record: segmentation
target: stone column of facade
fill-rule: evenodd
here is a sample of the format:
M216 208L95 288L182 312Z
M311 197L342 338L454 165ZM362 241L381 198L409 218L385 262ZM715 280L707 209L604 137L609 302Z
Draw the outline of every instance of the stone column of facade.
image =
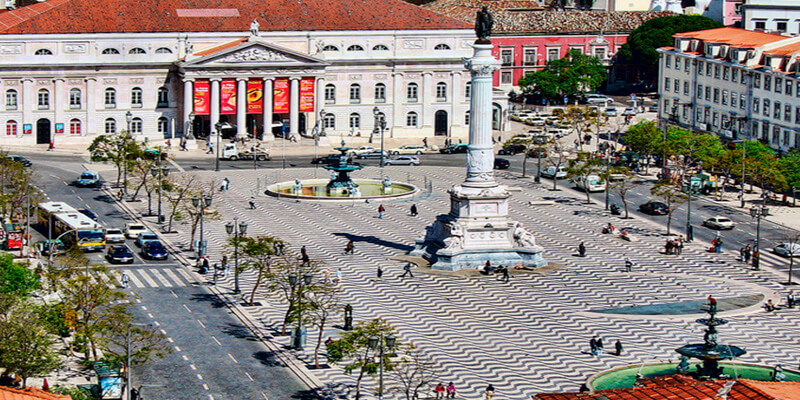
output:
M183 86L184 90L183 99L183 132L184 138L188 132L189 128L190 120L189 114L193 112L194 96L194 91L193 87L194 79L183 79Z
M497 61L491 54L492 44L475 44L475 56L467 62L467 67L470 71L472 76L471 100L470 111L471 119L469 129L469 149L467 157L467 178L463 185L471 187L487 187L496 186L493 170L494 156L491 138L492 128L492 84L493 72L499 68Z
M22 94L21 103L18 99L19 105L22 109L22 122L18 128L20 132L24 132L24 124L31 124L33 128L32 131L34 137L32 142L36 144L35 129L33 118L33 110L35 103L36 94L34 92L33 86L34 80L29 78L24 78L22 81Z
M221 78L210 78L211 90L210 98L211 96L210 115L210 123L213 130L216 131L215 125L220 121L220 86Z
M423 106L421 110L420 121L420 128L432 127L433 123L433 117L434 113L432 110L432 102L435 95L435 85L432 84L432 78L433 72L427 71L422 73L423 79L423 83L419 89Z
M86 85L85 103L87 120L86 123L86 135L91 136L97 134L99 132L105 133L104 122L102 123L103 128L98 130L99 122L96 117L97 103L96 99L98 98L96 91L96 78L91 77L85 79Z
M273 78L263 78L263 132L262 139L268 141L274 141L275 138L272 132L273 114L273 99L274 95L273 90Z
M460 108L458 106L461 101L461 94L464 86L461 83L461 72L452 72L451 77L450 92L449 97L451 105L451 111L450 113L451 117L449 122L451 127L458 127L463 124L465 116L459 112Z
M319 120L320 122L319 128L321 131L320 110L324 110L325 106L324 93L324 89L325 81L324 77L317 77L315 83L315 105L313 114L313 123L315 126ZM312 124L311 122L307 122L307 124Z
M64 99L65 95L64 90L64 78L56 78L54 81L54 86L52 102L54 113L54 128L53 132L55 133L55 124L60 123L64 124L64 133L69 135L69 128L70 130L69 121L64 121L64 107L65 103Z
M404 126L405 117L402 112L402 105L404 102L403 96L405 96L406 92L403 86L403 79L404 75L401 71L393 73L393 82L392 95L393 101L392 108L393 106L392 118L386 122L388 122L392 128Z
M236 116L237 124L237 136L242 137L247 137L248 128L246 123L247 107L247 87L246 89L247 78L237 78L237 112Z
M290 118L289 135L299 135L299 85L300 77L290 77L290 103L289 108L290 113Z

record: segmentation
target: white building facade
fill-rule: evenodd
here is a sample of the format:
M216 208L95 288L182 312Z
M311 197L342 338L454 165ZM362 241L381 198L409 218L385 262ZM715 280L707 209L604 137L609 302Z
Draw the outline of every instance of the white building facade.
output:
M794 36L800 34L800 2L793 0L745 0L741 7L743 19L743 28L750 30L756 30L777 33Z
M113 21L83 21L63 8L102 7L87 0L52 0L0 14L0 91L5 95L0 105L0 144L88 143L97 136L128 129L137 139L154 141L180 137L190 131L199 138L212 133L216 122L230 122L238 135L251 134L269 140L274 129L292 134L310 134L315 127L329 134L371 135L375 127L374 108L387 122L387 137L421 138L434 136L467 137L469 120L469 76L461 60L472 53L473 30L468 25L397 0L378 0L387 20L354 25L329 10L309 10L308 32L293 22L289 28L270 24L270 15L258 11L266 7L283 7L281 2L268 0L257 6L239 0L199 3L195 9L173 8L172 2L153 2L156 11L141 12L141 2L122 2L121 10L107 10ZM365 19L370 7L354 8L346 0L332 0L328 6L345 10L354 20Z
M785 151L800 148L800 75L798 70L800 55L800 38L789 38L780 35L749 31L737 28L721 28L675 35L675 47L659 48L660 58L658 91L660 96L659 121L697 130L711 132L728 139L743 139L760 140L776 150Z

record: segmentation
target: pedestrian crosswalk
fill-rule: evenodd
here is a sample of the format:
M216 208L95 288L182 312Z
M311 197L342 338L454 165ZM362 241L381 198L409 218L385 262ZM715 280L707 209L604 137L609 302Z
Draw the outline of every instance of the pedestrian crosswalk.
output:
M179 267L173 268L144 268L120 270L120 275L125 274L129 280L129 287L138 288L167 288L188 286L192 284L196 284L197 280L188 272L184 269Z

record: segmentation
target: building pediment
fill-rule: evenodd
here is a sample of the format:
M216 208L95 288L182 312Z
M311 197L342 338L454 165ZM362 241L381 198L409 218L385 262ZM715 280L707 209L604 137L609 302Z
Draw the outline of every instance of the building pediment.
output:
M325 67L328 63L324 60L267 42L257 37L251 37L217 46L187 55L180 65L183 69L246 68L309 68L313 69Z

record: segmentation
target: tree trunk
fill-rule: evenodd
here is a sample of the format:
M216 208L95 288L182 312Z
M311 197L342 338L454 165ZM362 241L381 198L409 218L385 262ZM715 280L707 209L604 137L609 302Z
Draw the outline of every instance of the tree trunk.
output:
M523 159L522 168L522 177L525 178L526 176L526 169L528 156L527 155L528 150L526 146Z
M669 235L670 235L671 221L672 217L672 213L671 211L668 215L667 229L666 234Z
M790 251L790 255L789 260L790 258L788 281L788 285L791 286L792 284L793 267L794 253ZM790 246L794 245L792 244L794 243L790 242Z
M629 211L626 197L624 196L620 196L621 200L622 200L625 212L625 218L623 219L628 219L629 217Z
M257 280L252 290L250 300L250 304L251 306L254 302L254 297L257 290L262 280L263 268L264 267L260 268L259 267L258 273ZM239 273L239 270L235 272Z
M286 329L291 313L293 310L293 302L290 302L289 306L284 317L282 325L282 335L286 335Z
M588 179L584 178L583 181L584 185L584 189L586 196L586 202L587 204L591 204L591 199L590 194L591 194L588 187Z
M361 384L364 373L363 365L360 369L359 375L357 379L356 388L356 392L355 399L358 400L360 399ZM365 355L365 361L366 359L366 353Z
M314 360L315 366L318 370L320 368L319 361L319 351L321 346L324 330L326 318L322 317L319 322L319 329L318 340L316 346L314 356Z

